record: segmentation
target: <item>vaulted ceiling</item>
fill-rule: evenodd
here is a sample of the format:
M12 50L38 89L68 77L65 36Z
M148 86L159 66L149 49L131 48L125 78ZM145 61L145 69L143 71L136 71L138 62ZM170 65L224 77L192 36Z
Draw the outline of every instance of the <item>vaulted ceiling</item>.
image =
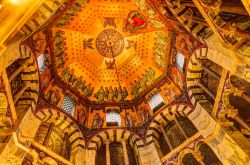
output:
M164 13L149 1L141 0L132 1L128 0L121 0L111 1L113 0L102 1L93 0L89 2L82 0L70 1L63 6L50 21L49 28L49 34L47 38L52 65L52 70L55 81L61 88L70 90L88 100L100 102L122 102L125 100L132 100L148 93L164 79L167 77L167 69L170 59L171 53L177 48L171 43L177 41L173 37L173 33L189 37L177 21L168 17L164 17Z

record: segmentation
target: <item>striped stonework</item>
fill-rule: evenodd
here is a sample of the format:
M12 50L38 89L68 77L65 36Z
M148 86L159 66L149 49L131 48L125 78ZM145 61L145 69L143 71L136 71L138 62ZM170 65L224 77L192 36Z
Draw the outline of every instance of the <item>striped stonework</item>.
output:
M42 122L47 122L54 123L56 127L63 131L64 132L68 132L70 142L72 150L70 151L73 153L77 150L80 148L85 148L85 141L82 133L80 129L76 123L66 114L58 110L52 109L41 109L34 115Z
M86 145L89 151L90 150L96 150L100 148L101 146L105 145L105 141L116 142L120 142L123 140L127 140L129 144L133 147L135 147L135 145L144 145L142 138L137 134L136 133L125 129L119 128L115 129L110 129L102 130L98 132L87 141Z
M21 56L19 60L18 61L23 67L22 71L18 74L21 74L21 81L25 84L29 84L25 91L22 94L16 102L15 106L16 108L17 114L22 114L22 110L26 112L29 108L33 111L35 111L38 99L39 93L39 75L38 71L37 62L32 51L28 46L24 45L20 45L19 48L20 56ZM15 99L15 96L12 97Z
M157 143L158 143L161 133L160 124L163 124L163 127L167 125L170 121L174 120L173 115L174 114L179 115L185 117L187 117L188 114L192 112L192 107L188 105L184 104L176 104L178 105L173 105L163 108L154 118L150 124L148 129L147 132L146 140L147 144L148 145L154 142Z
M64 1L65 0L52 0L54 1L49 0L45 0L41 5L39 9L31 17L23 26L20 30L20 32L26 36L28 36L34 32L42 26L45 22L49 20L54 13L55 15L55 13L60 6L61 6Z
M196 106L197 102L200 101L205 101L207 100L203 93L203 90L197 85L195 81L199 80L201 77L202 69L200 65L199 64L200 61L205 60L207 59L208 49L206 48L201 48L197 50L196 50L190 59L188 65L186 80L188 95L193 105Z

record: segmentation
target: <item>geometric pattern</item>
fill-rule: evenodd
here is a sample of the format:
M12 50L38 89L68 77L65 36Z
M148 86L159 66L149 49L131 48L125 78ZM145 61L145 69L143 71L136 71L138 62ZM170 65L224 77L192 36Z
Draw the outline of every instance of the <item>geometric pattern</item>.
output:
M72 116L74 115L75 107L75 101L73 101L70 97L70 95L69 97L66 93L64 96L64 97L61 107L63 110Z

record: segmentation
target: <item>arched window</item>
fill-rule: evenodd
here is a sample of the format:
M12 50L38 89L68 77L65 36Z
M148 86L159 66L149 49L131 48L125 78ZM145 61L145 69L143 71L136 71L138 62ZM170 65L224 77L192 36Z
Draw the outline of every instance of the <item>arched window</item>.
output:
M64 97L61 108L66 112L72 116L74 115L75 109L75 103L74 99L73 99L67 94L65 94Z
M113 111L107 111L106 116L106 120L107 126L121 126L121 117L119 112Z
M184 55L183 55L180 53L176 53L174 61L175 66L182 72L184 72L185 59Z
M42 74L46 68L48 64L45 59L45 58L44 54L40 54L38 58L37 59L39 71L40 74Z
M151 108L154 112L159 109L164 105L165 105L164 101L162 97L158 92L157 94L156 94L149 100L149 104Z

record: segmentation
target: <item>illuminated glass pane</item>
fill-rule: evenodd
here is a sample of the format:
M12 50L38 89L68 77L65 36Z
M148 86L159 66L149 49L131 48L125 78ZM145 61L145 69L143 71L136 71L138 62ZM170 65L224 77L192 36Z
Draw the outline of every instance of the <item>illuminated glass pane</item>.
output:
M156 94L149 100L149 104L151 108L153 111L158 109L159 108L164 105L164 101L162 97L158 92L157 94Z
M61 108L66 112L72 116L74 115L75 107L75 102L67 95L65 95L63 100Z
M177 53L176 58L176 64L177 66L176 67L181 71L183 71L185 61L185 57L180 53Z
M44 54L41 54L37 59L39 71L40 74L42 74L46 68L48 64L47 63L45 60Z
M119 112L107 112L106 115L106 121L107 125L117 126L121 126L121 117Z

